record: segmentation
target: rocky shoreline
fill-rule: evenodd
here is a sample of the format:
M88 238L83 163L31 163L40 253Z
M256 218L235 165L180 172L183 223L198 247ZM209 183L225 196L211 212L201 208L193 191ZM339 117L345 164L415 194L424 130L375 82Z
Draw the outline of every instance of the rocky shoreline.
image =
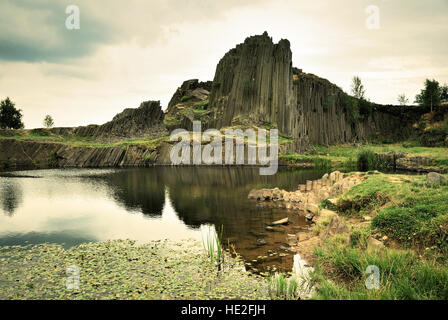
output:
M270 189L251 190L247 198L256 200L263 205L272 207L289 209L297 211L297 214L304 214L312 224L308 230L298 230L296 233L287 235L288 244L292 250L299 254L304 261L306 266L312 265L313 257L313 250L315 246L320 246L323 241L335 235L349 232L349 228L343 221L336 211L321 208L321 204L324 200L329 202L330 206L336 204L337 198L365 180L366 176L361 173L356 173L348 175L344 174L339 171L335 171L329 174L325 174L321 179L306 182L306 184L298 185L298 190L289 192L278 188ZM323 223L327 224L327 228L322 232L318 232L316 228ZM288 219L284 219L273 223L288 223Z

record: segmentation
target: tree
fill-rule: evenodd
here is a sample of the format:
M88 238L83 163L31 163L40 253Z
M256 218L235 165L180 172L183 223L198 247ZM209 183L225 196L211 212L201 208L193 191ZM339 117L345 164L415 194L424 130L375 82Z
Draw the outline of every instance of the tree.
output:
M46 115L44 119L43 123L46 128L50 128L53 127L54 123L53 119L50 115Z
M433 106L435 106L440 105L441 101L442 89L440 86L438 81L426 79L425 84L425 88L421 90L421 93L416 96L416 100L415 102L420 104L421 105L430 106L431 108L431 113L433 110Z
M365 92L364 87L361 80L358 76L354 76L352 80L352 84L351 91L354 97L358 99L364 99L365 95Z
M444 101L448 100L448 86L446 83L441 89L441 100L445 100Z
M5 129L21 129L25 127L22 121L22 112L20 109L16 109L15 104L7 97L6 99L0 102L0 128Z
M409 102L409 98L407 98L405 94L400 94L398 97L398 101L401 106L404 106L408 104Z

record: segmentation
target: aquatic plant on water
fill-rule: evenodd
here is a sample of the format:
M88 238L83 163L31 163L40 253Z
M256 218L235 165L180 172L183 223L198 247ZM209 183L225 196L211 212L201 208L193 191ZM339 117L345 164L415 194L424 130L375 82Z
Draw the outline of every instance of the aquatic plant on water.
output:
M213 264L217 266L219 272L221 270L224 259L222 241L223 225L217 233L213 227L209 226L209 227L205 236L203 234L203 246L206 251L207 255Z

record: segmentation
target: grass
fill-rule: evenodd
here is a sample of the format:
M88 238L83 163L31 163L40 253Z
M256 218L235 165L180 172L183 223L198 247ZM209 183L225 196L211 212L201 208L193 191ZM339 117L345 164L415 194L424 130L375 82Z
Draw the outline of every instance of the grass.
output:
M272 299L293 300L298 300L298 285L297 281L293 278L286 278L284 274L280 273L276 273L268 278L269 294Z
M415 146L415 144L410 144L410 142L406 142L401 144L362 144L355 147L352 145L341 145L325 147L326 146L315 146L317 155L325 155L335 160L344 161L348 160L350 158L357 158L359 152L366 148L376 153L381 152L400 151L410 153L410 154L428 157L438 160L448 160L448 148L440 147L433 148L431 147L427 147Z
M370 214L374 216L372 223L372 229L391 238L406 247L419 249L434 248L444 256L448 255L448 182L440 185L427 185L425 176L388 175L382 174L370 175L367 180L354 187L338 201L338 212L349 216Z
M338 239L334 239L327 247L316 249L315 254L317 261L313 278L318 284L318 289L314 299L360 299L364 300L379 299L391 300L432 299L439 299L444 300L448 299L448 269L443 265L433 261L421 260L414 252L407 250L398 250L386 249L382 251L376 251L366 250L344 244ZM369 266L377 266L379 271L379 289L367 289L365 280L370 280L372 275L367 272Z
M203 108L204 106L208 106L209 104L209 99L208 99L201 101L195 104L194 107L195 108Z
M75 134L69 135L64 135L52 134L44 129L40 130L20 130L17 135L11 136L0 136L0 139L9 139L23 141L33 141L45 143L58 143L68 145L74 147L97 148L103 148L120 147L125 148L131 145L143 145L153 149L158 146L164 141L169 141L169 136L151 139L142 138L136 139L128 139L115 142L105 142L97 141L90 137L80 136Z
M183 96L180 101L181 102L185 102L190 100L194 97L190 96Z
M209 227L207 234L203 238L203 246L211 263L217 267L218 271L220 271L222 267L224 255L223 254L222 240L223 226L219 232L216 232L214 228Z
M395 151L400 151L408 153L415 156L422 156L431 158L436 160L435 166L440 166L448 168L448 148L441 147L435 148L417 146L412 141L401 144L361 144L356 146L347 144L343 145L329 146L329 147L314 145L315 151L307 154L294 154L288 153L279 155L279 159L284 161L291 165L305 165L309 167L320 167L324 164L323 168L335 168L347 171L361 170L361 171L390 169L392 166L388 163L384 163L378 160L374 153L379 153Z

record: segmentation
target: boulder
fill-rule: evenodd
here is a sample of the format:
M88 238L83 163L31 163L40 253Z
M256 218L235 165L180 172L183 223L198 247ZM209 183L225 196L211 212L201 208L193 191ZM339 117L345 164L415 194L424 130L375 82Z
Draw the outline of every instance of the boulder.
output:
M314 216L314 214L310 212L308 212L305 216L306 220L310 222L313 220Z
M373 250L380 250L384 248L384 243L372 237L370 237L368 241L368 249Z
M448 179L446 177L438 173L434 172L430 172L429 174L428 172L426 179L428 183L433 184L441 184L439 183L444 182Z
M338 196L343 192L343 188L341 183L336 183L331 187L330 192L330 196L334 196L332 197Z
M283 191L278 188L274 188L276 189L273 189L272 194L272 200L276 201L280 201L283 200Z
M289 223L289 219L287 218L283 218L285 219L278 220L271 223L271 226L283 225L287 225Z
M315 204L307 204L306 208L308 209L306 210L314 215L317 215L319 213L319 209L317 205Z
M325 240L333 236L340 234L346 233L350 231L350 229L337 214L333 215L330 221L328 228L324 230L321 236L322 239Z
M262 195L260 191L261 190L259 190L254 189L249 192L248 199L250 199L261 200Z
M265 200L269 200L273 199L273 191L269 189L263 189L261 190L262 194L262 198Z

